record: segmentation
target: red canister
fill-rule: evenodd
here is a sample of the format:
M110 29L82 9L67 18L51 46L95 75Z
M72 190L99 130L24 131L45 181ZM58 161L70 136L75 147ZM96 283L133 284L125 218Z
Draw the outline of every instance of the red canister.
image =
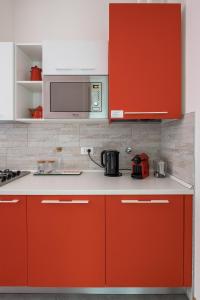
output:
M31 80L34 81L40 81L42 80L42 76L41 72L42 74L42 69L36 66L32 67L31 68Z
M43 114L43 110L42 106L38 106L38 107L30 109L29 110L31 114L31 117L35 119L42 118Z

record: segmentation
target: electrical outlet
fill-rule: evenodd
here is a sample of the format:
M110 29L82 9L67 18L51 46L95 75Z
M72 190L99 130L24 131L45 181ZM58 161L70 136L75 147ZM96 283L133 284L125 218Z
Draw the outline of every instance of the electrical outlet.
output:
M91 155L95 154L94 153L94 148L92 147L81 147L81 155L88 155L88 149L92 150L90 152Z

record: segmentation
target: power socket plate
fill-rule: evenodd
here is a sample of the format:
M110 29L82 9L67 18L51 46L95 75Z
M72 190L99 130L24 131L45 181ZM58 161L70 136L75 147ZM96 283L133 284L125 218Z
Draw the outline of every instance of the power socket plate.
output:
M90 152L91 155L95 154L94 153L94 148L92 147L81 147L81 155L88 155L88 149L92 150Z

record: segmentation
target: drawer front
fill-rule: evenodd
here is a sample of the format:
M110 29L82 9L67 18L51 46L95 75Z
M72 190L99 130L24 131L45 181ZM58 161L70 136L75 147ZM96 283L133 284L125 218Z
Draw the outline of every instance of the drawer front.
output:
M110 196L106 198L106 255L107 253L106 277L108 286L156 287L174 287L183 286L183 232L184 210L184 203L183 196L169 196L165 195L159 196L137 196Z
M55 286L70 287L84 287L105 286L105 201L104 197L98 196L33 196L28 198L28 247L29 251L28 262L28 284L31 286L47 286L51 287Z
M26 227L27 223L26 216L26 196L20 196L16 195L12 196L6 196L2 195L0 198L0 234L1 238L0 255L0 286L23 286L27 284L27 234Z

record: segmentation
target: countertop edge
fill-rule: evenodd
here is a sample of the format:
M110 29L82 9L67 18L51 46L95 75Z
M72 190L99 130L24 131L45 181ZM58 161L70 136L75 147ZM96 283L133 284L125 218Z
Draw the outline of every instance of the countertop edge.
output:
M166 179L157 179L154 177L150 176L146 179L139 181L130 179L129 173L123 175L125 176L115 178L111 177L105 178L101 173L103 172L89 172L85 171L81 176L75 177L52 177L48 178L45 176L40 178L37 176L33 176L32 173L17 180L0 187L0 195L25 195L29 196L34 195L105 195L103 196L110 195L194 195L194 187L182 183L184 182L172 176L166 177Z
M105 191L99 190L53 190L55 191L49 190L37 190L33 191L27 190L13 190L9 192L10 191L0 191L0 195L25 195L29 196L34 195L105 195L103 196L110 195L193 195L195 190L191 189L186 189L180 190L174 189L168 190L170 189L162 190L157 189L141 190L137 190L137 189L132 191L122 190L107 190Z

